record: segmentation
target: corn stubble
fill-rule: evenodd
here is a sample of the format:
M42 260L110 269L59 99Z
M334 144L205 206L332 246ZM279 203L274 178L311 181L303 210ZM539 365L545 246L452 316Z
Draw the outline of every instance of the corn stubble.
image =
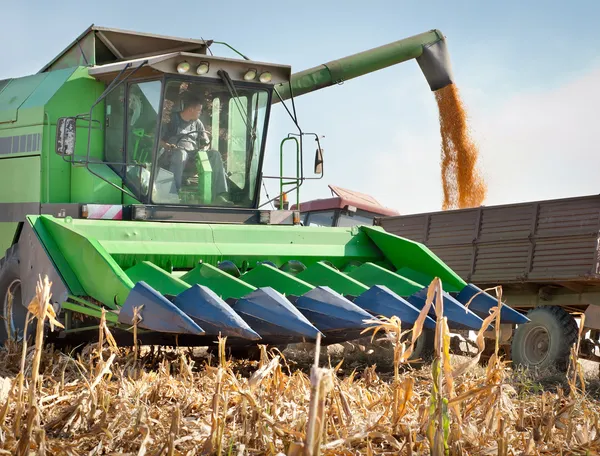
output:
M343 372L344 359L334 366L322 366L319 342L309 374L289 366L293 363L280 352L262 349L260 362L233 361L225 356L226 338L219 338L218 356L197 364L187 351L163 349L160 353L145 347L139 351L116 347L105 318L101 319L98 343L87 346L76 358L43 346L39 336L32 347L10 343L0 352L2 375L12 379L12 386L0 402L0 454L37 455L196 455L319 455L391 454L418 455L599 454L598 403L587 399L575 346L567 379L570 392L518 395L519 383L495 350L485 370L476 366L484 347L484 328L499 321L501 290L497 288L498 302L476 336L477 355L459 364L450 360L449 334L441 297L441 282L436 278L429 287L426 306L414 327L405 331L397 318L379 320L368 332L374 339L378 334L393 347L393 377L389 379L373 365L360 371ZM412 370L407 364L425 317L431 307L436 315L435 358L430 368ZM48 304L50 284L46 280L38 284L38 294L28 309L39 323L47 319L57 326L52 309ZM43 326L38 323L36 332L38 337Z
M456 85L451 84L435 92L436 101L438 105L441 139L441 170L443 189L443 210L452 209L477 207L481 205L485 199L487 192L487 187L477 167L477 162L479 153L476 145L471 137L465 108Z

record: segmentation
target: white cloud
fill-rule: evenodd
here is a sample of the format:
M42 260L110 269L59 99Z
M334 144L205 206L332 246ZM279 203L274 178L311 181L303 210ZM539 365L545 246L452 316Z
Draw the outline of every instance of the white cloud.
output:
M596 133L598 121L597 110L600 105L600 88L596 85L600 77L600 68L596 68L560 87L533 93L524 92L499 101L499 93L487 93L477 89L461 89L470 118L474 138L480 148L480 165L488 186L488 197L484 204L489 205L599 193L598 178L600 167L600 148ZM367 172L377 177L367 187L386 204L395 207L403 213L411 213L441 210L441 194L439 156L439 133L436 117L422 112L414 121L423 123L417 128L402 127L398 130L386 150L379 153Z
M600 88L596 85L600 77L600 67L558 88L533 94L522 93L509 99L490 112L480 105L474 112L473 125L478 134L483 168L487 179L489 192L486 204L496 204L598 193L598 171L600 167L600 150L597 138L598 125L597 110L600 105Z

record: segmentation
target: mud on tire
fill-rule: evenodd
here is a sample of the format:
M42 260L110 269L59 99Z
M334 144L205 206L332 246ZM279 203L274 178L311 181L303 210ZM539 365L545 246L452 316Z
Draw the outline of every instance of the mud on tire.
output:
M6 251L4 258L0 259L0 346L4 345L9 336L13 339L18 339L22 338L27 313L27 309L22 304L21 299L21 285L19 263L19 255L18 244L15 244ZM28 334L31 334L31 323L28 329ZM11 294L13 299L8 299Z
M409 359L409 362L428 364L434 358L435 340L435 330L426 328L423 328L421 333L415 342L412 353Z
M562 308L557 306L541 306L531 310L527 315L531 322L518 326L514 333L511 350L514 367L522 366L528 368L544 369L553 368L562 372L566 371L568 367L571 347L576 343L578 335L578 327L574 318Z

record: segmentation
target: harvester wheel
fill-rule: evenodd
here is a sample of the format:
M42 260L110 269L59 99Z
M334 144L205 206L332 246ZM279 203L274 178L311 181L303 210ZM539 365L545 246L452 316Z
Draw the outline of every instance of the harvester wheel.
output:
M430 362L433 358L435 345L435 330L426 328L423 328L421 334L417 339L413 348L413 351L409 359L409 362L426 363Z
M578 327L574 318L562 308L557 306L542 306L530 310L527 315L531 321L517 327L514 334L511 348L513 365L542 370L551 367L563 372L568 368L571 347L577 342Z
M260 360L260 348L256 345L245 347L232 347L226 350L231 357L235 359L244 359L252 361Z
M260 360L260 347L257 345L250 345L248 346L234 346L226 348L226 356L231 357L235 359L241 360L242 359L251 361L255 361ZM271 346L267 347L267 351L273 348L277 348L279 351L283 352L287 348L287 344L285 345L281 345ZM218 348L215 346L210 346L207 351L215 356L219 355L218 354Z
M4 258L0 259L0 308L2 320L0 323L0 344L4 345L9 337L18 340L22 340L27 314L27 309L22 304L18 244L15 244L7 250ZM31 336L31 328L34 326L30 324L27 333Z

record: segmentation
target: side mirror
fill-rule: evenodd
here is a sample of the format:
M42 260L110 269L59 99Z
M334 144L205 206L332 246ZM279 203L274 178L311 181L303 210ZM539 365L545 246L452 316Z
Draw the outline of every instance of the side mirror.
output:
M75 149L76 127L76 117L64 117L57 120L56 135L56 154L63 156L73 156Z
M315 157L314 168L314 173L317 174L322 174L323 172L323 149L319 148L316 151Z

